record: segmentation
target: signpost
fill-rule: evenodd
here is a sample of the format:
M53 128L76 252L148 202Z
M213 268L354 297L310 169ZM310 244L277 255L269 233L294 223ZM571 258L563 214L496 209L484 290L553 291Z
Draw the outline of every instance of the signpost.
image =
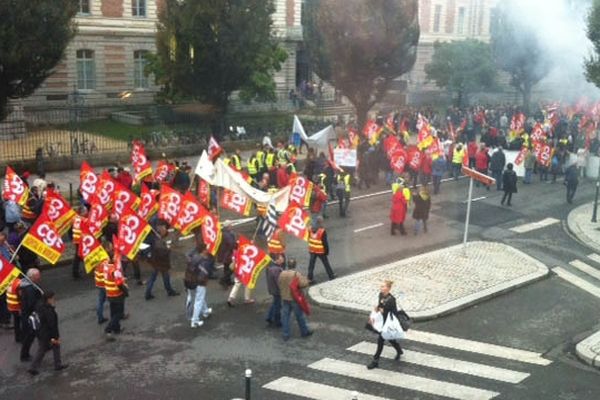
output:
M465 227L463 239L463 250L466 257L466 246L468 235L471 208L473 185L473 181L476 180L481 183L487 186L495 185L495 179L488 176L473 169L467 167L463 165L462 168L462 172L464 175L469 177L469 185L467 205L467 210L466 214Z

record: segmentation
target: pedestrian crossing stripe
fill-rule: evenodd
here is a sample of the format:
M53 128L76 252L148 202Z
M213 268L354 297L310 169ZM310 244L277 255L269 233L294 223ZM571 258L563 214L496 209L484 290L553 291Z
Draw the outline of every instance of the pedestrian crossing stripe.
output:
M284 393L302 397L315 400L348 400L353 399L353 394L357 395L356 399L365 400L390 400L392 399L367 394L359 392L354 393L353 391L332 386L312 382L284 376L263 386L263 388Z
M551 361L541 357L541 354L524 350L501 346L493 344L464 339L422 331L411 330L406 333L406 339L412 341L443 347L500 358L526 363L545 366L551 364Z
M450 371L484 378L499 381L515 384L520 382L527 378L530 374L473 362L465 361L429 354L409 350L405 350L401 358L401 362L424 366L430 368ZM368 342L362 342L347 349L354 352L371 355L375 353L376 349L376 344ZM382 354L383 358L395 358L395 350L386 345Z
M556 267L551 270L555 273L561 278L587 292L595 296L596 297L600 298L600 288L592 284L576 275L571 273L567 271L561 267Z
M500 393L483 389L417 376L381 369L367 370L363 364L358 364L329 358L325 358L307 366L309 368L321 371L372 382L381 383L390 386L402 388L459 400L486 400L491 399L499 395Z
M593 253L587 256L587 257L593 261L600 264L600 255Z
M518 233L524 233L549 226L560 222L560 220L553 218L547 218L542 220L525 224L510 228L511 231Z
M596 269L590 265L583 262L584 261L578 260L577 259L572 261L569 264L584 273L596 279L596 280L600 280L600 271Z

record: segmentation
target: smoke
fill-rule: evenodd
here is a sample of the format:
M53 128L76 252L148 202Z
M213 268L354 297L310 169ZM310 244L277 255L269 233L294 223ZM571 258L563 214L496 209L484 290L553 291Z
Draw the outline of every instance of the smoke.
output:
M583 96L593 99L600 99L600 89L585 79L583 61L591 53L592 45L586 35L587 18L591 5L591 0L513 0L511 4L512 17L518 20L524 25L532 29L535 33L543 50L541 63L546 63L552 67L549 73L533 90L541 97L550 100L574 101ZM497 0L501 2L506 0Z

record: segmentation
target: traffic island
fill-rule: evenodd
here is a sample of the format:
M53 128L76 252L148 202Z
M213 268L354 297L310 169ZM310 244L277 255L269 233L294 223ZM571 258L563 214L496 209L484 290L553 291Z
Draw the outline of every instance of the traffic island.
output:
M573 209L569 214L567 220L567 226L570 232L582 243L597 252L600 252L600 222L591 222L593 211L593 201ZM600 212L600 206L598 211Z
M400 304L414 320L427 320L448 314L548 276L549 270L544 264L516 249L504 244L492 242L474 241L467 244L465 249L462 245L453 246L391 263L313 286L308 292L312 300L321 306L352 311L371 312L376 304L380 286L384 280L394 281L393 293Z
M578 357L583 361L589 365L596 368L600 368L600 331L599 331L580 342L576 346L576 352Z

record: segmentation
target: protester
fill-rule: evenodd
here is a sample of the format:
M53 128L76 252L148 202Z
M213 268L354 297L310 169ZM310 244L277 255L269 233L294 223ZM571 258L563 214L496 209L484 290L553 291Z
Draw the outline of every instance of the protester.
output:
M290 318L293 311L296 318L300 331L302 337L310 337L313 333L307 325L304 313L296 301L294 300L290 286L294 278L298 278L298 287L305 288L309 286L309 280L300 273L296 271L296 259L289 258L287 265L287 270L281 272L278 279L278 283L282 301L282 317L281 321L282 325L283 340L288 341L291 335L290 328Z
M35 339L36 335L29 322L29 318L34 311L36 306L42 295L38 287L33 285L39 285L41 281L41 276L40 271L36 268L31 268L27 271L26 275L28 279L22 279L19 288L20 292L21 312L22 343L20 355L20 361L31 361L30 349Z
M340 217L346 217L351 195L351 174L347 171L342 171L337 175L336 195L339 202L339 213Z
M526 184L531 184L532 182L532 175L536 162L536 157L531 148L529 148L526 155L524 159L524 165L525 173L523 183Z
M489 166L492 176L496 181L497 189L498 191L502 190L502 172L506 163L505 155L503 151L502 146L498 146L496 150L492 154Z
M404 222L406 217L407 207L407 201L405 196L402 190L397 190L392 196L392 203L390 213L391 228L390 232L392 236L396 234L396 229L399 230L401 235L407 235L404 226Z
M105 288L110 307L110 319L104 331L105 331L108 340L114 340L114 335L122 333L123 329L120 324L125 315L125 299L129 293L129 289L126 282L126 279L118 265L111 264L105 269L104 280Z
M223 264L223 275L220 281L221 285L227 288L233 285L232 279L233 271L231 267L233 260L233 254L237 245L236 241L236 237L231 224L226 222L222 224L222 239L217 256L217 261Z
M208 318L212 312L212 308L209 308L206 301L206 294L209 275L206 265L209 259L206 256L207 250L205 246L198 244L196 249L201 256L188 258L188 262L185 273L184 282L187 291L186 306L186 316L190 323L191 328L196 328L201 327L205 322L199 318Z
M283 270L285 263L285 259L283 254L278 254L273 259L266 272L266 278L268 291L272 298L272 302L266 317L266 321L270 327L281 327L281 293L278 282L280 274Z
M395 297L390 293L393 283L391 280L386 280L380 287L380 292L378 298L378 303L374 310L383 315L384 325L390 314L390 313L395 316L398 314L398 310ZM379 361L384 345L385 340L379 332L376 351L371 362L367 366L368 369L373 369L379 367ZM403 353L399 343L395 340L389 340L390 343L396 351L395 361L398 361Z
M178 296L179 292L175 291L172 287L169 272L171 268L171 251L166 239L168 235L168 230L166 224L159 224L157 227L157 234L152 243L150 262L153 268L153 271L148 280L145 293L145 299L149 300L153 299L152 289L159 273L161 274L164 286L168 296Z
M30 368L28 371L31 375L35 375L39 374L39 368L44 357L47 351L52 350L54 359L54 368L57 372L68 367L68 364L64 364L61 359L60 344L61 344L58 323L58 316L55 310L56 302L54 291L49 290L43 294L41 302L36 308L36 312L39 318L39 328L36 333L38 340L38 348Z
M429 212L431 207L431 198L427 186L423 185L418 192L416 189L413 197L413 201L415 205L413 212L413 218L415 219L414 232L416 236L419 232L422 224L424 233L427 233L427 221L429 216Z
M512 193L517 193L517 176L513 168L513 163L508 163L502 177L502 184L504 192L501 202L503 206L506 200L508 206L511 206Z
M576 163L572 164L566 169L564 181L566 186L566 197L567 203L572 204L573 200L579 181L578 176L578 172Z
M323 226L323 218L318 216L316 226L310 228L308 244L310 259L309 258L308 274L308 278L311 284L317 283L316 282L313 277L314 270L317 257L321 260L328 276L330 281L336 278L328 259L329 249L329 245L325 228Z
M441 181L447 169L445 156L441 155L434 160L432 164L432 177L434 192L434 194L439 194L440 189Z

